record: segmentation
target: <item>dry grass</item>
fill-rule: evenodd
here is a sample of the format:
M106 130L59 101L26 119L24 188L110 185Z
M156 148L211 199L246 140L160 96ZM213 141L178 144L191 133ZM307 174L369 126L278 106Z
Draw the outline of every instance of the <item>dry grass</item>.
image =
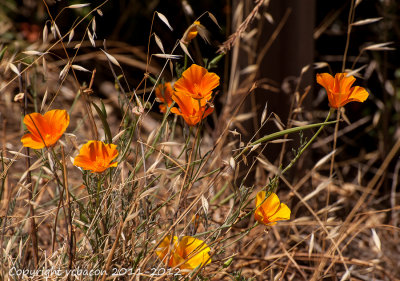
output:
M256 1L246 14L246 1L240 1L233 18L234 32L219 49L229 55L230 62L216 98L224 104L220 112L214 114L214 127L206 123L190 128L180 118L168 112L164 115L154 112L158 107L154 100L155 83L183 71L173 63L188 66L192 49L185 49L177 38L176 46L166 46L161 37L150 32L147 52L120 42L106 42L95 38L96 28L95 20L101 16L101 8L107 1L89 11L85 19L78 19L66 34L60 34L54 18L45 25L43 40L25 46L19 51L6 51L0 63L1 123L0 252L0 280L23 280L23 276L15 276L17 269L44 269L63 270L59 280L359 280L400 280L400 255L398 219L399 209L398 183L400 139L383 156L380 149L351 158L341 157L348 143L359 142L363 139L346 139L346 134L356 130L362 135L377 127L380 114L354 121L349 125L344 111L328 124L310 128L316 139L306 139L296 127L323 122L329 110L308 112L303 111L303 102L311 89L299 87L304 74L314 66L305 66L299 71L298 84L291 96L291 106L288 121L283 121L265 105L260 121L255 107L244 113L241 106L248 101L256 88L278 91L280 86L259 75L263 57L280 33L292 11L288 11L282 19L277 19L275 31L259 56L253 56L260 39L252 29L268 23L260 14L269 19L268 8L269 1ZM189 235L203 240L211 249L211 263L187 276L162 274L164 265L154 253L158 245L169 234L180 236ZM56 108L65 109L70 113L71 123L58 145L51 149L33 151L22 147L20 140L23 133L22 119L26 112L44 112ZM80 146L91 139L112 140L120 152L118 167L101 174L83 173L72 164ZM257 225L254 220L255 194L262 189L275 190L292 211L291 220L272 226ZM80 62L97 62L114 75L114 81L99 81L96 70L83 68ZM138 84L133 86L123 71L128 65L144 72ZM361 1L352 1L349 18L347 43L343 63L344 69L354 20L355 6ZM271 144L281 151L280 157L273 162L262 153ZM293 134L300 136L300 142L292 155L285 144ZM271 123L276 125L275 135L260 137L258 130ZM168 18L155 11L152 25L169 25ZM378 45L362 49L351 69L367 50L387 51L388 45ZM68 269L99 270L91 277L84 273L66 274ZM252 58L244 69L240 69L238 59L243 53ZM86 32L82 38L71 37L75 28L85 25ZM379 191L386 180L391 184L391 193L386 194ZM245 130L248 119L256 124L257 132ZM149 53L150 44L161 48L158 57ZM53 270L53 276L47 279L43 272L33 280L57 280ZM357 70L355 74L366 77L371 66ZM314 164L308 168L303 160L309 156ZM96 83L104 99L92 89ZM215 21L214 17L206 12L200 19L208 17ZM314 69L330 66L319 62ZM208 28L210 32L217 32L217 25ZM246 134L251 137L248 143L242 142ZM298 176L291 169L303 170ZM222 56L216 56L214 62L218 63ZM25 93L16 100L16 93ZM373 98L379 107L383 103ZM371 20L356 25L375 22Z

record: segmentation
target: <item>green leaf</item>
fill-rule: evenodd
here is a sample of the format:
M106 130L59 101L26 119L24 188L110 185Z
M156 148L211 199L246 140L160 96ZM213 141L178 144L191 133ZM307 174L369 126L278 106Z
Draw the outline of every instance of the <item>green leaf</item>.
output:
M221 54L217 56L210 61L208 65L208 69L216 68L218 64L218 63L225 55L226 54Z
M102 100L100 100L101 104L102 113L103 113L106 118L107 118L107 113L105 107L105 106Z
M329 125L337 123L337 121L328 121L330 122L319 123L302 126L297 127L284 130L271 134L265 136L261 138L250 144L250 146L256 145L256 144L271 140L282 136L304 130L322 126Z
M157 84L157 80L150 75L148 75L148 78L153 85L156 85Z
M302 126L297 127L284 130L271 134L265 136L251 143L245 147L243 149L238 155L234 157L235 161L237 159L246 152L252 147L258 144L278 138L284 136L284 135L293 133L317 127L324 127L325 125L329 125L337 123L339 121L328 121L330 122L326 122L313 124Z
M3 48L0 52L0 62L1 62L7 49L7 46Z
M105 134L106 139L106 143L112 143L112 137L109 125L108 124L106 114L104 114L100 108L94 103L92 103L92 104L97 112L100 118L103 125L103 127Z

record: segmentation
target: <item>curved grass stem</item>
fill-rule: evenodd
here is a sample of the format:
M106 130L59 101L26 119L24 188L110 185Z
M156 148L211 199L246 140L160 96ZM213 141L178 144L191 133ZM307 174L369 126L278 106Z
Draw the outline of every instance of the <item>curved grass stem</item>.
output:
M253 142L248 145L237 155L233 158L236 160L250 149L258 144L272 140L276 139L285 135L317 127L320 127L316 134L319 134L320 130L322 130L323 126L334 124L338 121L328 121L331 114L331 111L330 111L325 122L296 127L285 130L280 131L272 134L267 135ZM315 139L313 136L312 141Z
M309 146L315 139L319 134L328 122L329 119L333 111L333 109L331 109L328 114L325 121L322 124L318 130L313 136L301 149L297 154L293 160L288 165L284 170L282 170L281 174L283 174L293 166L294 164ZM336 121L333 122L337 124L338 124L338 120Z

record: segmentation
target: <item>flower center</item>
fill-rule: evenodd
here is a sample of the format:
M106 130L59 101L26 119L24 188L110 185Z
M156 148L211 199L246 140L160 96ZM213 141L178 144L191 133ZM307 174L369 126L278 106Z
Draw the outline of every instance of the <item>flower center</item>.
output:
M97 166L95 167L102 168L106 167L108 163L107 164L104 158L101 158L97 157L96 160L95 165Z
M50 145L53 141L53 135L48 133L44 134L46 135L42 135L43 139L42 142L43 140L46 146L50 146Z
M193 87L194 91L194 94L198 96L202 96L202 91L200 90L202 90L200 86L200 84L199 86L196 82Z

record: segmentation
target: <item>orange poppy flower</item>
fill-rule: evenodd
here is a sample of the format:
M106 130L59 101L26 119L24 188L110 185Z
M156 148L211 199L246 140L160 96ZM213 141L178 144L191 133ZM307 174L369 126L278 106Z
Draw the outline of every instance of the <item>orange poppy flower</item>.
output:
M193 237L189 236L185 236L180 239L175 235L171 244L171 235L167 235L156 250L157 256L163 261L166 266L173 267L177 266L181 269L181 273L185 274L189 273L199 266L209 264L211 261L209 254L210 249L203 241ZM165 259L169 252L169 260Z
M176 92L174 96L172 97L174 101L178 104L179 108L173 107L171 110L171 112L182 116L187 124L190 126L194 126L213 112L213 108L206 105L207 101L205 99L201 100L196 100L185 94L180 92Z
M350 102L354 101L359 102L364 102L367 98L369 94L366 90L362 87L357 86L353 87L352 86L356 79L352 76L347 77L347 73L337 73L334 77L327 73L323 73L321 74L317 74L317 83L324 87L327 91L330 108L331 107L336 109L345 105Z
M21 141L25 147L29 147L35 149L41 149L45 147L49 147L54 145L58 140L62 136L69 124L69 116L66 110L51 110L42 115L39 113L32 113L25 116L23 121L29 131L29 132L22 137Z
M92 140L83 145L78 154L74 160L74 165L80 167L85 170L89 170L93 173L100 173L104 171L108 168L117 166L118 162L111 162L118 156L118 152L116 149L117 146L113 144L106 144L100 141L94 141Z
M174 93L174 91L170 82L166 82L168 83L160 84L158 85L155 90L156 97L157 101L163 103L163 104L159 106L161 112L164 113L166 112L167 106L171 106L172 102L173 104L172 96Z
M182 77L177 81L175 82L174 87L177 92L182 92L190 96L195 99L203 99L210 100L212 94L212 90L218 86L219 86L219 76L214 73L208 72L207 69L195 64L193 64L182 73Z
M266 225L274 225L277 221L282 220L289 220L291 211L286 204L280 202L279 198L275 193L271 193L266 199L266 192L264 191L257 192L256 201L255 219L259 222Z

